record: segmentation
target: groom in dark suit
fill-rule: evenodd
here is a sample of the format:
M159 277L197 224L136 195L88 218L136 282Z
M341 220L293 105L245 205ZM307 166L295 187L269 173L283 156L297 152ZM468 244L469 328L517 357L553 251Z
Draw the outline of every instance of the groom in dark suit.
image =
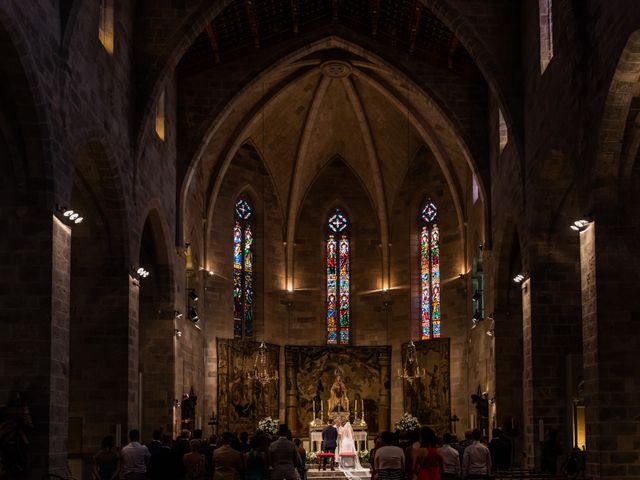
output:
M322 444L321 449L323 453L329 453L334 454L337 446L338 431L334 425L330 421L327 426L323 429L322 434ZM327 456L323 456L322 461L322 469L326 470L326 466ZM331 460L331 470L334 471L335 460L335 456L330 456Z

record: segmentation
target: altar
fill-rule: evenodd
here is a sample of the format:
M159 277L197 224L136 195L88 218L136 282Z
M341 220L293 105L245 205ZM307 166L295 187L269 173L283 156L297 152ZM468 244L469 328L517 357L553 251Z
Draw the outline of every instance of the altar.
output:
M312 429L309 434L310 444L310 451L315 452L319 452L321 448L322 438L322 429ZM354 430L354 442L356 446L356 451L368 450L367 445L367 430Z

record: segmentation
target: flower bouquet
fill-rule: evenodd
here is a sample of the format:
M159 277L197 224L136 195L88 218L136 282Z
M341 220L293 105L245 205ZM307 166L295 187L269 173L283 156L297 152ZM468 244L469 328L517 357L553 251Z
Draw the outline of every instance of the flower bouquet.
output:
M257 431L258 433L262 433L271 436L273 436L277 434L279 427L279 420L270 418L272 417L267 417L262 419L258 422Z
M408 413L405 412L399 421L395 426L397 431L412 431L420 429L420 424L417 418Z

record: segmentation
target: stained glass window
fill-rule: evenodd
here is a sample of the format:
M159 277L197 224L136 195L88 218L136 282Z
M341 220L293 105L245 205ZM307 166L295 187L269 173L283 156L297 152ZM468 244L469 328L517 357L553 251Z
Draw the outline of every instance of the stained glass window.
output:
M440 337L441 328L440 280L439 253L439 229L437 224L438 216L437 206L431 200L427 200L420 211L420 223L421 227L420 234L420 335L423 340Z
M337 208L328 220L328 235L326 245L327 291L327 344L350 344L350 248L348 232L348 221L346 216Z
M247 337L253 337L253 319L254 315L253 302L253 232L252 225L253 209L250 203L245 199L241 198L235 204L235 218L233 242L233 272L234 322L234 337L238 338Z

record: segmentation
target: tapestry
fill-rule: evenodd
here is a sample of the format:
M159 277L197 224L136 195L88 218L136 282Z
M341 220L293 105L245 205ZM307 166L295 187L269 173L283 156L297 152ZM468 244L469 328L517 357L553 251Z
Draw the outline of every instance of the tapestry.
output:
M356 417L362 420L362 411L364 406L364 418L369 434L381 431L380 423L384 423L382 430L388 428L390 409L390 382L389 375L391 352L390 347L322 346L285 346L287 394L287 422L296 435L307 436L310 421L314 418L313 412L314 404L318 418L322 409L324 422L339 412L344 419L348 418L353 423Z
M440 435L451 430L450 420L451 416L450 397L450 345L448 337L415 342L417 361L423 373L422 377L411 382L403 381L404 387L404 411L418 418L421 425L428 425ZM402 348L402 357L404 365L408 344L404 344Z
M275 380L263 386L259 381L248 378L249 373L253 372L256 355L260 342L233 339L223 339L217 338L218 366L218 431L245 432L254 433L259 420L266 417L278 418L279 400L279 382ZM279 372L279 346L268 344L268 372Z

